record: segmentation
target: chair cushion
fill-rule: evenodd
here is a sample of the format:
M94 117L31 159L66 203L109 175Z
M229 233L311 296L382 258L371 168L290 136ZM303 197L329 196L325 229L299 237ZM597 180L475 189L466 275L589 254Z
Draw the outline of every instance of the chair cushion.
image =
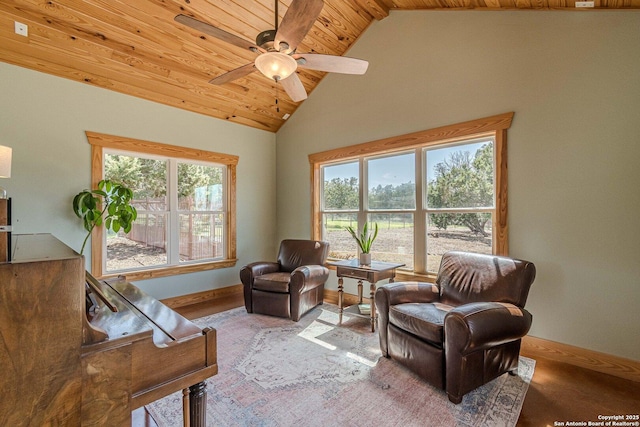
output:
M418 337L440 346L443 344L443 328L445 315L454 307L445 304L437 303L404 303L391 306L389 309L389 323Z
M289 292L289 286L291 275L291 273L287 272L276 272L262 275L255 278L253 288L259 290L270 292L287 293Z

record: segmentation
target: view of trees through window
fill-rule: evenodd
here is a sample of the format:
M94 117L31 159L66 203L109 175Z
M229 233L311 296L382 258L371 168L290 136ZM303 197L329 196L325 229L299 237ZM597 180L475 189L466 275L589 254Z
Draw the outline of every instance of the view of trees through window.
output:
M108 233L107 238L107 251L106 270L110 272L131 269L172 265L189 261L219 258L223 256L224 240L224 165L199 164L164 158L160 159L112 153L106 153L104 159L104 177L121 183L132 189L134 193L133 204L139 213L130 233ZM175 188L173 203L168 188ZM171 205L177 201L177 207L171 210Z
M362 227L365 221L378 223L380 232L371 252L374 260L405 263L407 269L413 270L419 267L429 272L437 272L442 255L447 251L456 249L485 253L492 253L492 217L494 209L494 163L493 140L488 139L449 146L443 146L374 158L364 158L345 163L324 165L322 195L323 238L331 243L330 258L349 259L357 257L357 245L345 230L345 226ZM422 258L415 258L416 248L425 248ZM416 182L421 182L422 195L417 195Z
M427 153L427 271L437 271L442 255L449 250L463 250L490 254L492 250L492 212L494 208L494 162L493 145L490 141L481 144L465 145L447 153L440 151L448 149L437 149Z

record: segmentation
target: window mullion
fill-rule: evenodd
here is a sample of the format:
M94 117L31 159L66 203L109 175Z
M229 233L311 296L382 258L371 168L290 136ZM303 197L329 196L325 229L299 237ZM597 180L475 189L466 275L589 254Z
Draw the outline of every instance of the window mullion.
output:
M360 164L359 170L360 174L359 179L360 184L359 189L359 200L358 223L358 230L363 230L365 224L368 220L369 207L368 204L368 178L367 180L368 172L368 167L367 163L365 159L361 158L359 162ZM360 250L358 247L358 253Z
M227 214L229 211L229 193L228 189L229 173L229 168L225 166L222 176L222 186L223 190L222 203L222 224L225 224L224 227L226 230L229 219ZM222 233L222 245L223 253L222 255L225 259L228 255L228 238L227 233ZM214 234L215 236L215 229Z
M169 265L177 265L179 262L179 235L180 231L178 205L178 170L177 161L174 159L169 159L168 164L168 173L167 192L169 196L168 205L169 210L168 249L167 254Z
M426 181L426 163L424 157L426 152L418 147L414 153L415 165L416 189L415 187L416 206L414 218L414 271L419 272L426 272L427 235L425 207L426 209L426 185L422 186Z

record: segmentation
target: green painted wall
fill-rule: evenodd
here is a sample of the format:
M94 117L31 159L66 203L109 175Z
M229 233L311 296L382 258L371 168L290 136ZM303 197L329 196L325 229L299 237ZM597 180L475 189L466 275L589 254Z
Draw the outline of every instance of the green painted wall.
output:
M90 148L85 135L85 130L230 154L239 156L237 171L237 251L239 260L237 267L137 282L138 286L157 298L176 296L240 283L238 273L241 266L256 259L274 258L277 249L275 243L275 134L180 110L129 96L14 66L0 62L0 145L13 147L12 177L1 182L12 198L14 233L51 233L79 252L84 236L84 229L70 207L73 196L90 185ZM84 251L89 258L89 248Z
M328 75L276 135L5 64L0 63L0 143L14 148L13 177L1 182L14 200L14 226L17 233L49 232L79 250L84 231L70 209L71 197L90 183L90 149L83 132L87 130L239 155L238 176L238 265L234 268L138 282L139 286L160 299L239 283L239 267L257 259L274 259L279 240L286 237L307 238L310 234L309 167L307 154L511 111L516 113L509 134L509 219L511 255L535 261L539 272L526 307L535 315L532 335L624 357L640 360L640 343L635 339L640 321L640 229L636 221L640 207L640 77L640 12L466 12L393 11L387 19L373 24L347 55L368 59L371 64L366 76ZM338 288L332 276L327 288Z
M482 12L392 11L389 17L372 25L347 55L370 60L370 68L365 76L329 75L277 134L277 175L278 197L278 238L310 236L309 169L307 154L512 111L516 112L509 136L509 242L511 255L534 261L539 272L526 306L535 316L531 335L633 359L640 360L640 342L635 337L640 326L640 231L638 223L640 204L640 12L581 12L523 11ZM334 276L327 287L338 288Z

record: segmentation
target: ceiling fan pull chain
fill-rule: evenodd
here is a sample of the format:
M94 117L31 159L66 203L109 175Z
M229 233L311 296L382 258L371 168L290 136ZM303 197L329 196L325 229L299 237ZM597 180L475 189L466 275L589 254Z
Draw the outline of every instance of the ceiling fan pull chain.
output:
M278 87L277 82L275 87L276 89L276 95L275 99L276 111L278 113L280 112L278 102Z

